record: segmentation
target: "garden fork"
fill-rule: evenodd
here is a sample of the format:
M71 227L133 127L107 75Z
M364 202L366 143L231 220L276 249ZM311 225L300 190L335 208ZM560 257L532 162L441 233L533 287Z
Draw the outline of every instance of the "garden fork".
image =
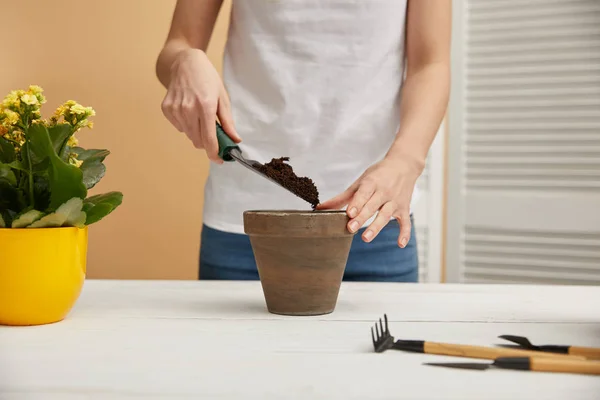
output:
M373 344L376 352L382 352L393 347L394 343L394 337L390 333L388 326L387 314L384 314L385 327L383 324L381 318L379 318L379 325L375 324L375 332L372 326L371 331Z

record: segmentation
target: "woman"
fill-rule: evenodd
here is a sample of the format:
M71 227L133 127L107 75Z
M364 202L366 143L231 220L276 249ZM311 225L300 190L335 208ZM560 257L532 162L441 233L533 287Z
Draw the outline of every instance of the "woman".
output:
M320 209L346 209L350 220L347 228L357 233L350 252L344 280L416 282L418 274L418 260L410 205L417 199L415 184L424 167L426 156L446 110L449 92L449 71L451 0L233 0L230 25L224 60L224 83L205 53L222 0L178 0L167 40L157 60L157 76L167 90L162 106L163 113L178 130L185 133L196 148L205 150L212 163L206 187L200 257L200 279L259 279L248 237L243 234L243 211L249 209L307 209L306 203L235 163L223 163L219 156L214 124L217 117L230 137L239 143L246 157L264 162L287 155L296 173L314 179L323 200Z

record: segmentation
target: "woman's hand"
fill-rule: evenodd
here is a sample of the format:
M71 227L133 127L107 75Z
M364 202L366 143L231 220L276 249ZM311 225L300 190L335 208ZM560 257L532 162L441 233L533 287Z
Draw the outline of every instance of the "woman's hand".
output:
M337 196L319 205L317 209L339 209L347 205L347 214L351 219L348 224L348 229L353 233L360 229L364 223L377 213L377 216L361 236L366 243L372 241L394 216L400 224L400 231L397 244L404 249L409 240L411 232L410 209L410 204L415 184L423 169L423 164L419 160L388 156L371 167L345 191Z
M171 77L167 92L162 104L162 111L167 118L180 132L184 132L192 142L196 148L205 150L209 159L214 162L219 164L223 162L218 155L218 146L215 123L217 116L225 132L238 144L241 140L237 133L232 118L229 99L221 79L218 73L203 51L196 49L189 49L180 52L171 67Z

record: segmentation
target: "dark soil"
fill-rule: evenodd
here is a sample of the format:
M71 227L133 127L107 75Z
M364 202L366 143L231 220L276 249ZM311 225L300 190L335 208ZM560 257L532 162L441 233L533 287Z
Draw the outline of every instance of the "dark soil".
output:
M305 177L299 177L294 173L293 168L284 162L289 161L289 157L282 157L277 159L273 159L268 163L256 167L260 170L260 171L286 188L310 204L314 210L319 203L319 193L312 179Z

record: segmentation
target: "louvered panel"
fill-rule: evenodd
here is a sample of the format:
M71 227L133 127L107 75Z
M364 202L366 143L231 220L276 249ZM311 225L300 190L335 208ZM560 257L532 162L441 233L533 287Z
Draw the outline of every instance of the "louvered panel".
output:
M464 258L465 280L469 282L508 282L517 283L540 282L549 283L600 284L600 233L596 234L521 231L467 227L464 236Z
M506 17L508 13L517 14L519 11L524 13L533 12L533 15L546 14L557 11L557 9L563 12L568 12L572 10L580 10L587 5L592 7L597 4L597 0L529 0L525 1L521 0L481 0L477 1L471 1L467 3L468 10L477 10L479 15L499 14Z
M512 142L518 144L540 144L557 143L571 145L575 145L583 143L596 145L600 144L600 137L596 132L592 131L587 132L581 131L575 134L564 135L564 132L556 131L539 132L523 131L504 132L500 131L490 131L484 132L472 131L471 135L466 141L467 144L478 144L482 143L503 145L506 141L506 136L509 135Z
M488 33L484 31L477 34L479 36L474 36L477 30L473 29L468 32L472 37L469 38L469 43L478 46L484 46L507 45L523 39L526 35L529 41L539 43L550 43L555 40L566 39L575 41L584 40L589 40L599 36L595 26L595 22L574 27L569 27L565 28L560 26L554 27L547 25L549 27L546 32L540 32L540 26L527 27L510 31L504 30L493 31ZM485 29L482 25L479 30ZM476 48L470 47L471 51Z
M460 148L454 147L454 152L461 151L456 195L452 197L462 222L451 221L449 227L459 239L448 260L460 266L459 277L464 282L495 283L600 284L600 228L593 217L600 208L600 0L464 0L464 9L458 9L462 30L457 29L462 54L461 75L455 74L461 94L454 97L456 128L454 133L460 135Z
M524 85L513 85L501 84L494 86L494 82L490 82L479 87L477 91L469 95L471 103L465 106L467 110L471 107L476 106L479 100L485 99L502 100L518 102L522 100L528 101L529 103L550 98L560 100L564 99L567 104L582 97L593 97L595 100L600 94L600 85L594 85L590 86L590 79L586 79L582 84L571 82L567 84L554 87L548 85L528 87ZM599 83L600 78L596 78Z
M585 3L594 5L596 0L584 0L586 1L578 0L529 0L525 2L521 0L496 0L492 1L488 0L478 0L474 1L472 0L466 3L466 8L473 10L478 10L481 12L508 12L517 5L519 10L535 9L539 9L541 5L552 7L557 5L570 4L575 5Z
M428 256L428 228L425 226L420 226L415 228L417 240L417 244L419 263L419 282L427 282Z
M517 192L527 191L600 193L600 1L575 0L554 2L545 0L535 2L470 0L468 4L466 91L465 174L467 190L489 190Z
M521 57L532 58L532 56L553 57L560 60L560 54L568 58L576 54L586 54L590 57L594 57L598 45L595 32L575 38L569 37L559 37L551 41L545 40L529 40L525 42L515 41L496 44L492 46L474 43L468 50L468 54L475 66L479 63L494 59L498 62L509 63L506 59L507 54L513 57Z
M585 54L587 62L597 63L600 58L598 51L600 47L596 41L588 39L574 45L570 42L565 43L560 52L556 52L558 46L534 46L526 51L512 51L511 58L507 59L506 54L500 53L484 53L477 52L472 56L471 65L480 68L494 68L510 66L516 63L523 65L532 64L536 64L541 61L550 63L563 64L569 63L575 61L580 62L582 58L581 55ZM548 52L551 48L554 52Z

